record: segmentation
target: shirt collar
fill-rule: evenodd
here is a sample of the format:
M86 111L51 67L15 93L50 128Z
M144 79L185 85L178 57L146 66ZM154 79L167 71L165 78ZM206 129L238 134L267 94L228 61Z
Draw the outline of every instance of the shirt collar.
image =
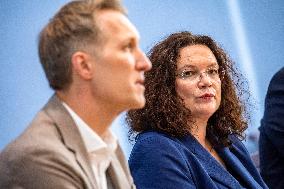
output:
M67 110L73 119L75 123L78 127L81 135L86 146L88 153L91 153L103 151L109 151L113 152L116 150L117 146L117 139L110 129L108 129L102 138L85 123L66 103L62 102L63 105Z

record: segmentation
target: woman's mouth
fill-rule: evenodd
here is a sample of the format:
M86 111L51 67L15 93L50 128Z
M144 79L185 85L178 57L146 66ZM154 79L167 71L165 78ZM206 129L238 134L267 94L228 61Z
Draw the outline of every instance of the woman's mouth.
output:
M206 100L210 100L215 97L215 95L211 93L206 93L198 97L199 99Z

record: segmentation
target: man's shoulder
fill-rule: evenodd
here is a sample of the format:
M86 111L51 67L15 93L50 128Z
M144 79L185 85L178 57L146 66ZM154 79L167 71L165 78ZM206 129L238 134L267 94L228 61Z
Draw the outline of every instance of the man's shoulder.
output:
M17 152L21 154L30 153L33 151L44 149L49 150L55 150L62 146L63 141L64 142L59 124L54 118L53 113L58 114L59 110L55 110L56 106L51 104L55 101L56 96L53 96L41 110L39 110L33 119L22 133L15 139L5 147L1 154L8 154L12 152L17 154ZM62 120L66 120L67 118L64 114L60 114ZM57 148L53 147L57 146Z
M272 77L269 84L266 97L266 100L270 99L270 97L271 95L280 94L279 91L283 93L284 89L283 88L284 85L283 81L284 77L284 67L282 68L275 73Z
M72 118L56 96L53 96L43 108L39 111L23 133L8 145L6 147L0 154L0 188L12 188L18 186L24 186L24 188L84 188L88 186L91 188L91 182L89 178L93 177L86 177L86 171L90 172L88 167L90 167L85 146L79 131Z
M13 161L17 158L27 156L33 156L37 157L42 151L53 151L57 149L62 146L62 142L60 134L54 123L45 112L40 110L35 117L25 130L19 136L6 146L2 152L1 151L0 158L8 157L9 161ZM58 148L53 148L56 146Z
M43 155L50 154L61 154L67 152L61 132L57 123L50 114L50 112L53 112L56 106L52 105L56 100L56 98L54 95L41 110L37 112L37 113L31 122L23 132L15 139L6 146L0 154L0 160L7 162L13 162L22 161L26 158L30 159L33 158L41 158L45 156Z
M272 84L274 82L277 82L281 84L283 82L281 82L284 78L284 67L281 68L281 69L276 72L273 76L271 80Z
M40 177L44 175L48 176L50 171L55 171L61 169L66 169L68 167L74 167L77 165L74 157L74 153L65 146L63 138L61 136L60 132L53 121L45 112L41 110L35 117L28 127L26 128L24 132L13 141L5 147L3 151L0 154L0 179L2 179L3 183L20 183L21 178L26 181L30 179L23 175L32 175L32 172L38 173L40 175L34 175L34 177ZM78 168L75 170L79 170L79 166Z

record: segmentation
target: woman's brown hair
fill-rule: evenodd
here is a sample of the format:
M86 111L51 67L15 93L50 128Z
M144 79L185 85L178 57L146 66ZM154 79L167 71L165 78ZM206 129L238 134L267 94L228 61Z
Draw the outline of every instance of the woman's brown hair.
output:
M221 91L222 97L219 109L212 115L208 121L207 130L207 137L214 146L218 145L227 146L230 144L229 135L234 134L242 139L244 130L247 128L247 120L249 116L244 105L243 106L240 99L249 98L249 92L245 89L244 80L234 67L234 64L224 50L217 45L217 44L211 37L203 35L194 35L189 32L180 32L172 34L154 46L149 53L149 58L152 63L152 68L149 72L145 73L145 93L146 103L143 109L129 111L127 115L127 122L131 128L130 132L133 134L145 131L152 130L168 134L173 137L183 137L190 134L190 130L194 127L194 122L191 118L190 110L186 108L184 102L177 94L175 86L177 64L177 60L181 49L187 46L199 44L208 46L215 56L220 67L221 77Z

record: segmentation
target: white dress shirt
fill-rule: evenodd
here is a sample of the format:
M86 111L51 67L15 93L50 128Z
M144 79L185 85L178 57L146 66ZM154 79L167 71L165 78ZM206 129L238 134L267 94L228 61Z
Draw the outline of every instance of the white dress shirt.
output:
M62 103L69 113L78 127L84 142L91 161L92 167L92 169L94 173L96 182L97 182L99 189L107 189L106 171L109 165L110 165L111 157L115 156L115 151L117 147L118 144L117 139L114 135L110 130L107 130L103 137L101 137L95 132L65 103L63 101Z

